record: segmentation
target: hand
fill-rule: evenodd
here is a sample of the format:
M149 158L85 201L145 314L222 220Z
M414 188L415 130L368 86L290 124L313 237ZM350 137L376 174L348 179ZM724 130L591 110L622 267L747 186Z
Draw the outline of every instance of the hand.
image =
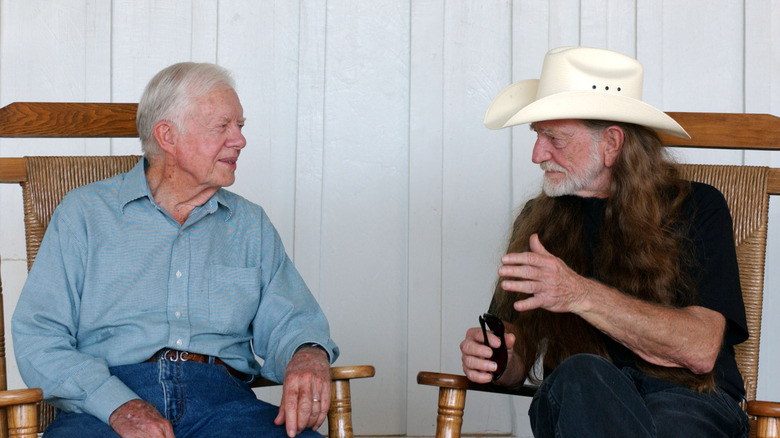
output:
M166 438L174 438L174 434L170 422L161 415L152 404L139 399L126 402L115 410L109 417L109 423L116 433L125 438L155 438L159 437Z
M278 415L274 421L276 425L285 424L288 436L293 438L307 428L315 430L321 426L327 415L331 397L330 365L327 353L318 347L303 347L296 352L285 370L285 376L283 384L283 393Z
M520 312L537 308L542 308L552 312L563 312L580 313L580 307L594 282L581 276L571 269L560 259L548 252L541 243L537 234L533 234L530 238L530 251L522 253L512 253L504 255L501 260L503 265L498 270L499 275L505 278L514 278L514 280L503 280L501 286L506 291L527 294L528 298L514 302L514 309Z
M462 354L462 367L465 374L468 379L476 383L491 383L493 374L498 365L490 359L493 353L491 348L485 345L481 328L475 327L467 330L465 339L460 343L460 347ZM504 336L508 354L507 370L496 383L501 383L507 380L505 376L516 373L508 372L512 367L513 357L513 349L516 339L514 334L506 332ZM501 343L500 339L492 333L488 332L488 341L492 347L500 347Z

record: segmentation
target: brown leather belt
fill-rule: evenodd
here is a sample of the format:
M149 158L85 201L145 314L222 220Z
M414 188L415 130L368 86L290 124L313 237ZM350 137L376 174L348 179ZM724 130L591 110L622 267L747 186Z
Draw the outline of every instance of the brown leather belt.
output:
M165 348L160 350L147 360L144 362L156 362L160 361L181 362L188 362L209 363L225 367L230 374L239 379L245 381L247 380L249 376L236 370L229 366L216 356L212 356L196 353Z

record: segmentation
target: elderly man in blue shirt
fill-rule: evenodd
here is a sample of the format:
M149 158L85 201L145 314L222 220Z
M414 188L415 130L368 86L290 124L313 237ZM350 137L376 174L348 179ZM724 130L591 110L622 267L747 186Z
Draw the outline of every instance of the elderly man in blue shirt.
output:
M286 254L278 234L261 207L223 188L234 183L237 160L247 141L241 133L245 120L233 80L227 71L213 64L181 63L162 70L148 83L138 107L137 124L145 155L131 171L72 191L55 211L15 311L12 326L16 357L26 385L43 388L45 399L59 409L45 437L293 436L312 432L322 424L328 411L330 390L329 367L339 354L324 314ZM257 400L247 383L257 375L283 383L281 408Z

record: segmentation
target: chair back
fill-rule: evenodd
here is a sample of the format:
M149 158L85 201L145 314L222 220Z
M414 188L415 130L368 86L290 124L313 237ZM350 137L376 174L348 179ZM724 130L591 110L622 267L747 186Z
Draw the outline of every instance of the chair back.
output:
M141 157L136 156L109 156L0 158L0 183L19 183L22 187L28 271L32 265L54 210L67 192L79 186L106 178L131 169ZM112 103L34 103L16 102L0 109L0 137L25 137L48 138L73 137L138 137L135 122L136 104ZM4 323L0 327L0 391L7 388ZM38 408L38 431L42 432L54 418L54 407L42 402ZM8 431L4 415L0 415L0 438L7 437ZM0 323L4 316L0 311Z
M768 167L709 165L681 165L681 169L684 176L688 179L712 185L724 194L732 217L741 286L750 336L748 340L735 347L736 360L745 384L746 396L748 400L755 400L758 372L759 342L760 338L765 259L767 238L769 195L767 189Z
M129 171L141 157L137 155L120 156L63 156L25 157L27 180L21 184L23 191L24 215L28 270L31 268L54 210L68 192L77 187L93 182L108 178L117 174Z

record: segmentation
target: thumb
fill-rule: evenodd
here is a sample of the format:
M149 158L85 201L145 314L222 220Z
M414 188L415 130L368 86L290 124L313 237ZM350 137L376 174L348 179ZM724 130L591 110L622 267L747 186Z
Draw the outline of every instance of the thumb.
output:
M529 245L532 252L537 253L541 255L551 255L542 244L537 233L531 235L529 241Z

